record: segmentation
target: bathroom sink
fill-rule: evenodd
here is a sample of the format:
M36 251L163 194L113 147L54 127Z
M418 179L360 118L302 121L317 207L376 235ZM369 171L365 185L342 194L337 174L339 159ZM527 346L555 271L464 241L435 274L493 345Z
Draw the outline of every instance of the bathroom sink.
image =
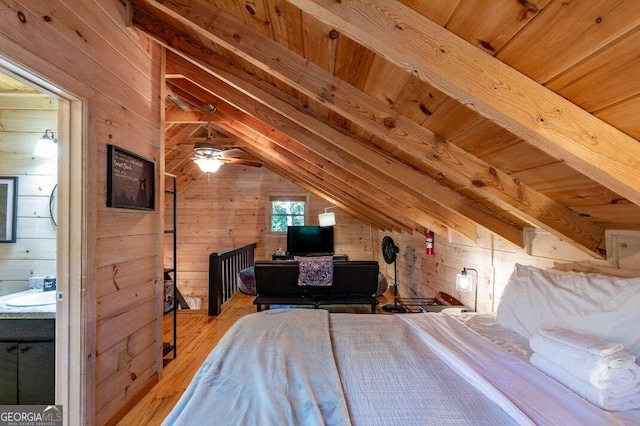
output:
M54 304L56 303L56 291L48 291L46 292L40 292L32 293L22 296L14 298L6 302L7 306L19 307L23 307L40 306Z

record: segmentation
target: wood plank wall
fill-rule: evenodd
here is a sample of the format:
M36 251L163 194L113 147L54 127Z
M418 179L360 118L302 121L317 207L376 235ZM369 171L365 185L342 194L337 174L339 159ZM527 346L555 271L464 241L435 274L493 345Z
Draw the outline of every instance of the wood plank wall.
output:
M161 111L162 51L158 46L124 26L124 3L117 0L90 0L79 2L67 2L60 0L16 0L0 4L0 54L11 61L30 69L50 82L86 101L85 106L89 121L86 136L90 152L87 158L97 158L97 164L86 164L89 175L88 188L96 188L96 193L87 194L88 199L96 201L89 211L88 247L97 263L88 266L87 276L96 277L95 282L86 282L85 294L95 295L95 300L87 301L88 305L95 303L97 319L87 318L88 333L95 341L95 347L88 347L88 366L95 366L95 371L87 371L87 395L95 395L95 401L86 401L87 423L105 424L127 407L148 384L157 379L156 353L159 344L156 329L161 281L157 276L161 261L158 239L158 213L106 208L106 143L114 144L157 162L161 160Z
M395 233L389 234L378 232L376 244L380 244L384 235L390 235L399 247L398 260L398 288L401 297L433 297L438 291L443 291L459 299L468 306L473 307L474 301L474 292L460 293L455 290L455 277L464 267L478 270L478 312L494 312L498 304L501 294L516 263L544 267L572 267L577 266L583 271L611 268L613 264L604 260L596 260L592 258L552 235L534 229L524 234L530 243L525 251L495 236L483 228L479 228L477 244L455 234L445 238L439 235L435 236L435 256L425 256L425 236L416 233L412 235ZM394 274L392 265L387 265L379 253L379 263L390 284L393 284ZM640 265L633 270L628 264L625 270L609 272L636 277L640 272Z
M28 289L28 281L30 277L42 277L46 275L56 275L56 228L50 217L49 208L49 198L57 180L56 160L34 157L33 153L38 140L47 128L57 133L57 101L43 94L30 93L24 94L14 94L4 93L0 95L0 176L18 176L17 229L17 242L0 244L0 296Z
M269 197L283 195L301 195L309 197L307 224L318 225L318 214L331 204L280 177L264 167L259 168L225 165L216 173L208 176L204 174L184 190L178 189L178 287L185 297L199 299L201 306L206 306L208 287L208 258L210 253L226 250L257 242L256 260L269 260L278 247L286 250L286 234L277 234L268 232ZM336 224L334 232L335 253L346 253L352 260L372 259L369 228L340 209L332 209L336 214ZM165 239L165 266L172 263L170 238ZM166 205L165 222L169 229L173 207L169 201Z

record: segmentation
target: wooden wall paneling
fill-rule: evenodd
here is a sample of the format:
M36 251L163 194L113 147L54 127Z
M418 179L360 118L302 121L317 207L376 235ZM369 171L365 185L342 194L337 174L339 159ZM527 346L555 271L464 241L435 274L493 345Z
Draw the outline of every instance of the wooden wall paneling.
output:
M99 367L96 371L96 381L99 383L118 371L118 369L123 367L139 354L145 349L154 344L156 339L155 336L154 323L151 322L132 334L125 340L120 341L118 343L99 355L100 361L96 363Z
M421 124L425 123L444 102L449 98L441 92L430 85L411 75L406 84L396 98L391 98L394 102L389 102L393 109L409 119ZM395 70L394 75L396 80L404 80L398 76L405 76L409 75L402 70ZM389 62L385 61L390 66L396 66Z
M117 103L105 96L99 95L96 98L96 126L96 135L99 141L98 148L99 153L105 156L105 162L98 160L100 164L106 164L106 144L113 144L153 161L157 161L158 155L157 141L152 138L153 133L158 131L158 124L154 124L146 120L133 111L119 107ZM153 108L159 113L159 108ZM104 177L106 183L106 173Z
M96 307L97 321L102 322L107 321L125 313L130 310L148 301L155 301L155 280L148 280L137 285L119 289L116 293L112 293L98 298Z
M301 13L304 31L303 33L304 53L304 57L318 66L331 73L335 70L336 53L339 34L338 30L319 21L315 18L305 13ZM307 102L312 109L322 116L328 117L329 113L329 109L320 102L307 97Z
M304 25L301 11L285 1L279 0L274 2L270 0L268 7L269 20L274 34L274 39L284 46L298 54L303 55L305 50L304 41Z
M422 0L399 0L405 5L412 8L417 12L420 13L434 22L444 26L449 20L461 2L461 0L438 0L426 2Z
M72 44L71 51L82 51L98 65L110 62L108 70L117 79L121 82L119 86L137 93L140 98L150 101L152 71L157 65L152 62L147 54L139 49L131 48L130 40L121 32L112 30L114 24L104 17L104 12L92 1L72 7L67 6L63 1L54 0L50 1L29 1L17 2L23 10L27 9L37 17L49 17L49 20L43 18L50 28L66 39ZM114 61L110 59L119 56L125 59L120 61ZM91 64L86 62L85 67L91 68ZM103 36L113 33L113 38ZM124 38L125 43L117 43ZM117 50L121 46L123 50ZM126 51L127 55L123 56Z
M51 272L56 270L56 264L55 260L13 260L5 264L0 272L0 281L25 281L25 276L37 276L42 277L51 274Z
M31 132L35 134L41 131L43 134L45 129L53 129L57 128L57 111L54 110L40 111L4 109L0 111L0 117L2 124L3 131L10 132ZM35 137L39 138L41 134Z
M615 201L605 205L600 205L577 207L571 207L580 214L591 219L595 223L606 229L640 229L640 223L637 222L640 215L640 207L636 205L627 202L617 203Z
M488 2L480 0L466 0L461 2L446 26L448 30L453 32L470 43L492 55L494 55L546 7L551 0L542 0L522 2L516 2L509 0L503 0Z
M531 168L535 168L557 162L557 160L542 151L538 148L524 141L517 140L502 149L491 152L489 148L482 153L481 157L488 163L494 165L510 175ZM476 149L483 149L476 145Z
M24 110L22 109L35 110L57 110L58 101L40 92L26 92L22 91L15 93L0 90L0 110L13 109Z
M391 105L395 105L400 104L399 99L404 88L412 81L411 76L406 73L398 67L378 55L374 55L367 78L362 90L369 95L375 98L386 102Z
M374 14L363 10L358 2L326 5L322 0L290 0L307 12L321 15L324 21L341 26L342 30L358 41L444 91L468 104L473 104L474 108L519 136L538 145L552 155L561 158L573 167L632 201L640 204L640 179L635 172L638 165L634 159L640 157L640 147L635 140L627 137L616 129L605 125L583 110L531 80L523 77L516 70L467 44L431 22L388 2ZM437 46L446 43L447 49L414 49L412 39ZM618 14L630 7L628 3L608 4ZM615 148L603 143L593 144L597 141L617 140ZM401 32L393 30L396 21L401 21L405 30ZM622 27L630 26L634 18L625 17L621 23ZM246 54L262 60L260 52L246 52ZM229 40L218 39L220 43L235 44ZM278 69L272 62L263 61L273 68ZM475 73L476 68L482 68L484 73ZM404 127L398 118L395 125ZM549 120L554 126L548 126L544 120ZM619 28L617 23L605 25ZM494 81L503 81L507 83L498 85ZM334 91L332 99L338 99ZM588 128L589 132L578 130ZM587 1L580 6L592 3ZM539 59L533 63L542 63ZM567 50L563 43L562 50ZM486 80L478 76L486 76Z
M640 66L640 60L635 53L640 42L640 30L636 29L609 46L580 63L546 84L547 87L570 100L581 107L591 112L603 109L609 106L617 104L640 93L640 83L635 77Z
M640 108L640 95L636 95L636 96L617 104L595 112L594 115L624 132L633 138L640 139L640 120L639 116Z
M155 321L155 300L150 300L123 314L103 322L97 328L97 356L119 342L125 339L132 333L138 330L148 323ZM131 322L136 324L135 330L130 329ZM97 393L101 392L99 386Z
M153 254L148 248L155 248L155 233L153 234L120 237L102 238L97 240L97 247L96 266L100 267L143 258Z
M609 260L613 268L632 268L638 270L640 255L640 233L637 231L607 230L607 252L609 256Z
M0 146L0 176L18 176L16 243L0 244L0 257L3 267L3 272L0 285L3 295L27 290L29 277L56 275L56 228L50 218L49 199L52 190L57 181L57 168L54 160L37 157L33 155L37 142L47 127L58 133L57 113L58 102L42 94L36 95L29 93L25 95L13 94L8 96L0 95L0 119L2 123Z
M150 97L131 96L131 89L116 75L105 69L82 49L78 49L72 40L77 39L78 35L69 27L63 31L73 31L73 35L67 35L59 32L48 24L45 20L29 11L30 4L26 7L13 2L12 4L3 6L5 16L14 16L18 10L22 11L26 19L24 25L19 19L11 19L3 20L4 24L0 30L4 37L13 40L20 45L25 46L44 60L68 72L70 76L80 81L90 83L95 90L104 93L127 108L139 114L149 122L154 122L155 116L148 105ZM71 55L63 52L82 52L80 57L78 54ZM56 48L51 48L51 40L56 40ZM83 66L77 66L79 58L83 58ZM104 72L95 72L103 68ZM111 60L105 63L114 64ZM118 54L119 59L124 57ZM53 75L57 78L57 74Z
M97 269L96 277L100 285L96 287L96 297L99 298L112 294L129 287L143 284L152 285L152 281L155 280L155 257L149 256L142 258L120 263L115 265L108 265Z
M437 135L448 140L451 140L485 120L483 116L472 109L467 107L458 101L452 98L447 98L441 102L431 115L422 121L422 126Z
M87 206L87 231L82 248L87 250L87 270L76 272L87 280L83 295L91 299L94 293L95 265L92 261L95 235L92 231L95 220L93 216L94 207L104 205L103 193L93 195L100 171L92 159L108 138L99 136L94 119L98 116L113 118L121 111L127 111L150 125L149 133L157 132L159 112L159 91L154 86L159 79L160 69L154 65L160 48L143 37L133 37L115 22L121 20L115 15L108 15L105 11L114 12L123 6L118 1L89 2L76 5L38 1L34 2L10 2L2 5L2 23L0 30L2 57L8 57L63 88L59 89L44 81L44 87L65 97L64 89L87 101L87 113L85 117L88 121L86 162L87 178L87 203L96 202ZM69 396L69 410L82 416L78 422L88 424L101 423L119 409L120 405L133 398L142 380L129 385L125 399L113 399L108 409L103 410L94 419L94 395L101 394L100 386L96 386L93 371L95 345L104 345L100 337L110 335L109 325L96 326L92 309L93 300L82 300L85 324L72 327L73 339L86 341L86 370L86 382L82 386L83 390ZM136 321L129 320L119 324L117 331L126 335L135 332ZM135 138L140 126L123 130L133 140L144 143L145 137ZM70 127L78 142L82 137L82 129L79 122ZM24 14L26 22L22 23L15 17L18 10ZM85 356L74 353L69 356L74 363ZM71 213L76 219L82 209L78 205ZM111 100L110 104L95 98L96 94ZM131 88L129 81L145 83ZM84 337L79 337L76 333L82 333L83 327L87 327ZM42 15L32 13L32 9L46 12ZM42 268L54 266L41 261ZM152 361L149 366L153 376L154 365ZM152 313L148 318L152 322L156 318ZM125 279L119 283L123 287L127 284ZM77 158L79 170L82 158ZM33 218L42 221L50 220L45 218ZM155 153L150 149L149 154L154 157ZM80 304L70 309L80 309ZM44 272L33 270L39 275ZM87 397L83 400L80 392ZM129 70L124 75L121 70ZM100 289L100 282L95 287Z
M136 211L106 209L97 212L97 219L96 238L100 239L114 237L124 237L138 235L146 235L155 234L155 228L157 223L157 219L150 215L142 215Z
M126 368L110 376L100 384L102 391L96 396L96 407L100 410L96 418L96 423L101 424L108 424L110 420L106 413L118 410L120 406L127 403L127 399L139 392L147 388L149 380L153 380L155 373L155 367L144 368L155 360L155 348L152 344L129 362Z
M588 0L572 3L552 2L503 49L497 56L501 60L539 82L543 83L563 72L614 41L636 27L639 14L637 4L633 1L610 2L597 0Z

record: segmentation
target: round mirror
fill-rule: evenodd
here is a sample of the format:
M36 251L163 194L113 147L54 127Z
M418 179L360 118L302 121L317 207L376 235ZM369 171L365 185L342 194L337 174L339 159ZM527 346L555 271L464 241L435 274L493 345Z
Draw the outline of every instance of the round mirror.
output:
M57 226L57 212L58 208L57 189L57 184L56 184L53 189L50 196L49 206L50 214L52 220L55 226Z

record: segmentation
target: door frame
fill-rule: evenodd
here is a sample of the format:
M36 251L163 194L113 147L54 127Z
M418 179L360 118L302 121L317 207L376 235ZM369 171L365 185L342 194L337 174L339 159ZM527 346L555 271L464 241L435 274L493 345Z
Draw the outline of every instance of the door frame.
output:
M94 419L95 349L95 301L93 286L85 284L95 282L95 274L87 265L92 265L95 241L88 241L88 235L95 235L95 220L88 207L95 196L89 191L94 185L87 185L89 165L96 154L91 155L88 146L87 130L89 121L88 106L91 102L75 96L68 91L40 76L23 65L17 65L12 58L7 58L0 51L0 71L29 85L58 100L58 206L56 267L58 299L56 310L56 333L55 354L56 360L55 385L55 403L63 406L63 424L75 425L92 424ZM44 64L39 60L35 67L50 69L50 65Z

